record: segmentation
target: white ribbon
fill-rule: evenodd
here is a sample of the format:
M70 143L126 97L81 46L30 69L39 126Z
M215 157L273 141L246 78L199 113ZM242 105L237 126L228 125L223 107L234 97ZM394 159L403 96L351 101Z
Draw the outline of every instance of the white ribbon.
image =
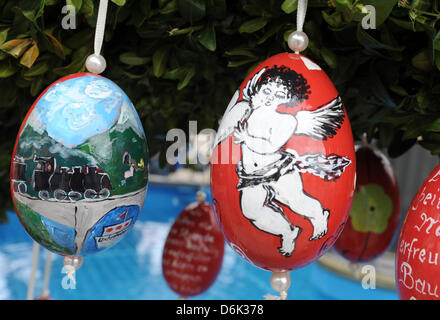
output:
M287 300L287 293L286 291L282 291L281 293L280 291L280 296L272 295L273 294L268 294L264 295L264 299L267 300Z
M103 42L106 21L108 2L108 0L100 0L98 12L96 28L95 32L94 47L94 52L96 55L100 55L101 50Z
M52 260L52 253L49 251L47 251L46 260L46 262L44 274L43 287L41 295L41 297L45 298L49 296L50 291L49 290L49 286L51 270Z
M298 1L297 12L297 31L303 31L303 27L305 19L307 8L308 0L300 0Z
M36 274L38 266L38 262L40 247L38 243L34 241L33 243L32 260L31 271L27 294L27 300L34 300L35 288Z

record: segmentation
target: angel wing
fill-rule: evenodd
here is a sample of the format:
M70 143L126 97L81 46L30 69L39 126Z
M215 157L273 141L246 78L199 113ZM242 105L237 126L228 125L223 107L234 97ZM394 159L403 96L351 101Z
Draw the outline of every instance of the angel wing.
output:
M243 90L243 100L251 101L250 100L251 96L255 93L256 86L259 79L264 72L265 72L266 68L263 68L250 79Z
M298 111L295 116L297 120L297 127L294 135L303 135L320 140L326 140L333 137L344 121L345 115L342 100L339 96L337 98L313 111L305 111L307 110Z
M243 121L245 117L249 114L251 109L249 103L243 100L237 103L239 96L240 91L237 90L231 100L220 123L215 140L214 148L216 146L231 135L237 125L237 123Z
M215 141L214 147L231 135L238 123L243 121L250 113L251 109L250 104L250 100L255 90L256 85L260 77L267 68L263 68L250 79L247 83L243 90L243 101L237 102L240 94L240 90L237 90L229 103L224 115L222 119L216 136Z

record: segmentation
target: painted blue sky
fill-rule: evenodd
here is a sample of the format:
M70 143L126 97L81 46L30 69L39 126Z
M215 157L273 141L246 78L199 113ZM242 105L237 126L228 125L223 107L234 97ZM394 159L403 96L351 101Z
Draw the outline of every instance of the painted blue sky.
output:
M66 80L51 87L41 98L36 105L33 112L36 112L38 121L31 124L33 126L38 125L47 131L48 135L58 142L68 147L74 147L81 144L94 135L107 131L118 121L123 104L132 106L132 104L123 91L113 82L108 79L94 76L87 75L80 77Z

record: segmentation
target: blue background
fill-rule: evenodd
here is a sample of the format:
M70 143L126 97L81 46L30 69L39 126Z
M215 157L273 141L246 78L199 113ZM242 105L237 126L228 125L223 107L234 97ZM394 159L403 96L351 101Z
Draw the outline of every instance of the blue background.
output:
M61 271L63 266L61 257L54 254L50 284L50 296L55 299L177 299L178 295L169 288L162 274L162 252L166 237L174 220L184 207L195 200L195 194L198 188L192 187L174 187L150 184L144 207L133 229L115 246L97 254L86 256L82 267L78 270L76 275L77 285L75 290L64 290L61 285L64 275ZM9 223L0 225L0 299L26 299L26 295L32 257L32 241L20 224L14 213L8 212ZM340 277L324 269L317 262L306 267L291 272L292 283L288 293L288 299L299 299L303 300L316 299L397 299L397 292L377 287L373 290L364 290L360 283ZM246 262L226 245L222 268L216 281L205 293L190 299L233 300L263 299L265 294L277 294L270 286L270 272L259 269ZM39 295L42 288L46 250L41 248L37 275L35 296ZM203 189L209 196L209 188Z

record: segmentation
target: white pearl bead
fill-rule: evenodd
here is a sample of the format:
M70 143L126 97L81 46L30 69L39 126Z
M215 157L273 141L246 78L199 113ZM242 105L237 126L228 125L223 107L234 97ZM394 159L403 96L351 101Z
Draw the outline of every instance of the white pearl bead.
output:
M288 45L291 50L295 52L301 52L305 50L308 47L309 41L308 37L304 32L300 31L295 31L290 34L288 38Z
M199 190L196 194L196 198L198 202L204 202L206 198L206 193L200 190L200 192Z
M106 68L106 62L103 56L95 54L91 54L93 55L88 56L85 64L88 71L95 74L99 74L103 72Z
M71 266L76 270L80 268L82 266L83 262L83 257L77 256L64 256L63 261L64 266Z
M281 293L282 292L286 292L290 286L291 282L290 276L289 272L274 272L271 277L270 282L272 288L276 291Z

